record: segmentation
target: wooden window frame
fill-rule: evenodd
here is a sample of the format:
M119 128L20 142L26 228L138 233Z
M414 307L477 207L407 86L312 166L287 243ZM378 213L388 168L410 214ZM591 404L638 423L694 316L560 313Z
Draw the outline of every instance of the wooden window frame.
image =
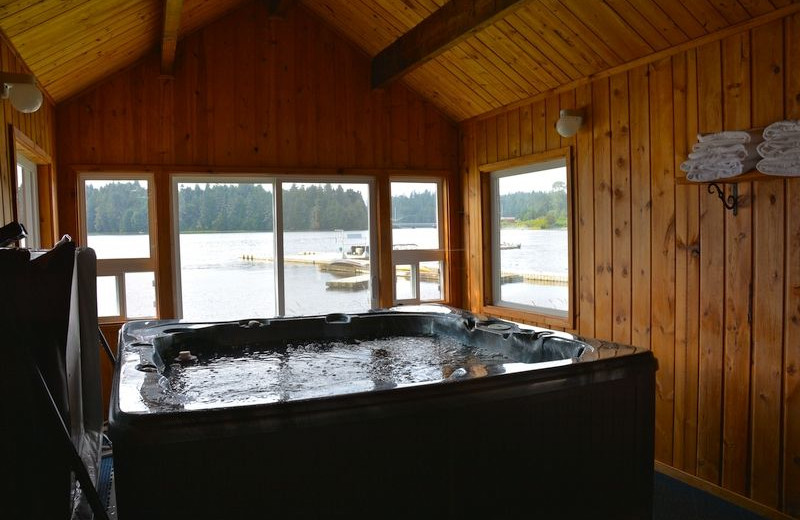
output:
M307 184L363 184L368 186L368 215L370 244L377 244L378 239L377 183L374 176L341 174L316 176L312 173L261 173L218 171L213 173L205 172L170 172L170 198L172 209L171 218L172 222L173 286L176 315L182 316L183 308L181 284L180 245L178 190L178 185L183 182L234 183L252 183L271 184L273 188L273 224L275 259L274 263L275 273L276 307L274 316L286 316L285 284L284 280L283 215L283 193L284 185L296 183ZM379 299L379 259L370 256L370 298L371 306L375 307ZM374 245L370 248L379 251Z
M439 249L393 250L393 239L390 243L391 267L390 275L392 282L392 299L394 305L425 304L443 303L449 301L448 265L445 245L447 240L444 228L445 217L444 210L444 193L445 183L442 177L393 177L389 179L390 192L392 183L418 183L435 184L437 189L436 198L437 224L439 239ZM440 262L440 287L441 297L437 300L421 300L419 284L419 264L423 262L436 262ZM399 300L396 296L396 269L397 265L410 265L412 281L415 287L416 298Z
M13 173L14 181L16 187L16 175L17 155L21 154L36 165L37 189L38 223L40 244L40 248L50 248L60 239L56 234L56 217L57 212L55 186L51 156L33 140L12 124L8 124L10 145L9 150L10 169ZM16 201L16 189L14 186L13 190L12 205L14 218L18 220Z
M153 172L145 171L113 171L105 172L95 171L89 172L77 171L78 209L78 221L81 244L88 244L88 238L86 218L86 197L85 182L95 180L107 181L143 180L148 182L148 194L149 258L133 258L97 259L97 277L112 276L116 281L119 314L112 316L103 316L98 318L100 323L112 323L128 321L131 317L127 316L125 293L125 275L129 273L154 272L155 316L138 317L134 319L160 318L159 291L159 283L157 241L158 231L157 226L156 199L156 180Z
M498 162L484 164L479 166L481 189L482 259L483 257L482 312L495 316L524 323L534 323L542 326L569 330L574 329L576 314L575 310L577 278L575 271L576 230L575 225L575 190L574 167L571 147L565 147L540 153L532 154ZM566 315L562 316L548 313L532 308L499 304L495 302L495 280L494 275L496 258L493 246L493 227L494 217L492 201L493 193L493 174L499 171L551 161L564 158L567 178L568 270L568 302Z

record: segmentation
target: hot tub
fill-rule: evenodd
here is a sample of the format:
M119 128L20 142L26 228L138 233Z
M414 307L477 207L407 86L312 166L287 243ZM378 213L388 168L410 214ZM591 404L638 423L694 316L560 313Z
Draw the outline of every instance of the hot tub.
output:
M199 518L651 518L653 451L654 358L648 351L480 317L445 307L213 323L169 321L128 322L122 329L108 428L113 444L118 515L121 520Z

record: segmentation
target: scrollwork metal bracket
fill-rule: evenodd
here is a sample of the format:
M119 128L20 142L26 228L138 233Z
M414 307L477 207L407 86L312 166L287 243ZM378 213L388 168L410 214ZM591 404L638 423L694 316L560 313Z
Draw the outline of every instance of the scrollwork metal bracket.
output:
M732 193L726 197L724 188L716 183L710 183L707 188L708 193L716 193L719 198L722 202L725 209L732 211L733 215L737 215L738 211L739 196L738 193L738 184L734 183L732 186Z

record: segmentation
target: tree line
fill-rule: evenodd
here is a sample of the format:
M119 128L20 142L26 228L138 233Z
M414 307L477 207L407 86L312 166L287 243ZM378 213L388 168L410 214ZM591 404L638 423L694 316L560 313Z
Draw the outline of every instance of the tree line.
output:
M184 186L178 192L180 232L272 231L273 219L272 193L265 190L261 185L246 183L231 185L215 184ZM338 229L359 230L368 228L368 209L360 192L328 184L307 186L294 184L283 192L284 228L288 231L330 231ZM86 185L87 230L91 234L109 234L146 233L148 224L148 207L147 190L137 182L113 182L100 186ZM565 227L567 214L565 190L555 189L551 192L514 193L501 196L502 217L513 217L514 222L508 225L538 228ZM436 223L437 201L432 191L392 197L392 220L396 223Z
M530 229L541 229L562 228L567 226L567 208L566 185L562 182L556 182L553 186L553 190L548 192L535 191L531 192L517 192L500 196L500 204L502 211L502 217L511 218L514 220L501 220L501 226L506 227L518 227Z

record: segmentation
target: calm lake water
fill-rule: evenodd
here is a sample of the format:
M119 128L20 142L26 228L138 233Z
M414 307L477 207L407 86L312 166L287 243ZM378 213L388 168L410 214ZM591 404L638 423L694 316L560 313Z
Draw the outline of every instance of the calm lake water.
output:
M258 233L180 234L180 271L183 317L189 320L224 320L274 316L276 312L275 298L274 265L272 261L246 261L241 258L246 255L261 259L273 258L273 236L271 232ZM366 311L372 307L370 289L352 290L334 290L326 288L325 282L342 277L319 269L314 265L286 262L284 271L286 315L301 315ZM521 248L502 251L501 262L503 271L567 274L566 230L540 230L502 230L501 241L520 244ZM351 245L368 243L368 231L346 231L342 233L332 232L288 232L284 234L284 252L288 256L310 251L338 256ZM96 250L98 258L114 258L147 257L148 239L146 235L91 235L88 245ZM127 308L129 316L148 317L153 312L155 297L152 273L126 275ZM535 286L538 305L566 306L567 286L533 285L529 283L503 284L503 296L527 294ZM436 229L395 229L394 244L416 244L421 248L437 247ZM115 313L115 290L111 279L98 281L98 308L101 316ZM438 296L438 284L423 281L420 288L423 299ZM398 282L398 292L410 292L410 282L401 278Z

